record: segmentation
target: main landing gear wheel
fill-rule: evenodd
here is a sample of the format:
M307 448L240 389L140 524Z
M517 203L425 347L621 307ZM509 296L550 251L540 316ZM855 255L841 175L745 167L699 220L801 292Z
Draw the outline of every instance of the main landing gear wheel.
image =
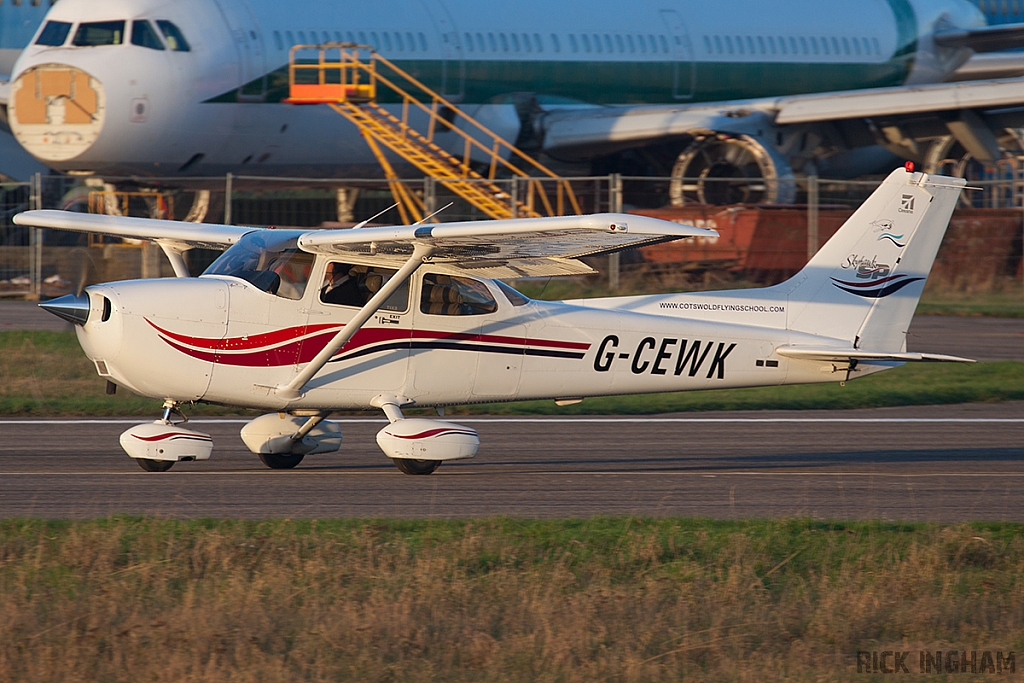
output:
M438 460L419 460L413 459L393 458L393 461L400 471L409 475L428 475L434 472L442 462Z
M139 458L135 458L135 460L144 471L151 472L167 472L175 463L175 461L168 461Z
M268 467L272 469L291 469L297 466L304 458L304 454L261 454L259 456L260 460Z

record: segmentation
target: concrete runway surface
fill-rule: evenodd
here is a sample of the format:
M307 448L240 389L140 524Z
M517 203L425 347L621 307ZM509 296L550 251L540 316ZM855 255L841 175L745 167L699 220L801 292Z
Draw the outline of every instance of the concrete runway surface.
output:
M203 463L178 463L168 473L145 473L118 448L118 433L140 420L0 420L0 517L91 518L123 513L176 517L372 517L459 518L492 515L539 517L618 515L855 519L956 522L967 520L1024 521L1024 402L843 411L776 411L595 418L453 418L478 429L483 444L476 459L443 464L433 476L403 476L377 449L373 436L385 423L377 418L339 418L346 437L340 453L310 456L294 471L271 471L242 445L237 433L244 420L195 420L190 425L215 437L214 458Z

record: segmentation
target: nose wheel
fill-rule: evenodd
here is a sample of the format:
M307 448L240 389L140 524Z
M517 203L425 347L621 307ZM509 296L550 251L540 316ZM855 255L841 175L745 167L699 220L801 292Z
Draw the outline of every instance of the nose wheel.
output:
M391 458L399 470L404 473L410 475L428 475L434 472L440 465L442 461L434 460L422 460L398 458Z
M171 467L176 463L173 461L165 461L140 458L136 458L135 460L142 469L147 472L165 472L171 469Z

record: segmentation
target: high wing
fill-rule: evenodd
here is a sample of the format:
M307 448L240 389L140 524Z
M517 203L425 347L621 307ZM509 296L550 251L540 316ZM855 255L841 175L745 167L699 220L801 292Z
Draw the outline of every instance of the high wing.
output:
M752 136L774 155L788 156L790 144L779 144L789 130L805 132L810 129L835 148L881 144L910 159L917 156L913 141L952 135L980 160L998 159L999 150L995 140L1006 129L1024 126L1024 89L1019 79L1009 78L909 86L901 86L687 105L650 105L582 108L554 110L543 115L544 151L557 159L588 159L644 144L716 133Z
M596 215L351 229L316 230L302 234L297 245L308 252L348 258L351 262L399 267L406 262L417 243L433 247L431 262L434 266L461 272L470 271L482 277L505 278L584 274L594 271L579 258L688 237L715 237L718 232L641 216L620 214ZM89 214L37 209L19 214L13 220L18 225L68 230L155 241L168 253L168 257L194 247L209 248L226 248L257 228Z
M33 210L16 215L13 220L17 225L109 235L122 238L152 240L181 252L191 248L224 248L234 244L243 236L257 228L235 226L91 214L52 210Z
M405 263L417 243L433 246L430 264L457 272L471 272L482 277L505 278L583 274L594 271L579 258L688 237L714 237L718 232L640 216L619 214L593 214L595 215L465 222L430 225L311 231L298 239L298 247L309 252L347 258L356 262L365 261L397 267Z

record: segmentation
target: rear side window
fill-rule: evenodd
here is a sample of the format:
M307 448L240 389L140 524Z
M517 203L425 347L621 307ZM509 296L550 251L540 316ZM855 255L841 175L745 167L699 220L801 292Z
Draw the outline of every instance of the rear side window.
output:
M463 315L477 315L491 313L497 311L497 303L483 283L469 278L429 273L424 276L421 297L420 311L427 314L452 316Z
M131 43L138 46L161 51L165 49L153 28L148 21L143 21L135 20L132 25Z
M168 45L172 51L189 52L190 48L189 44L180 30L174 23L166 20L157 20L156 23L163 35Z
M117 45L123 43L125 25L125 21L110 21L106 22L83 23L79 25L72 42L76 46L90 46Z
M62 46L65 42L70 31L72 24L70 23L55 21L48 21L44 27L36 41L35 45L54 46Z

